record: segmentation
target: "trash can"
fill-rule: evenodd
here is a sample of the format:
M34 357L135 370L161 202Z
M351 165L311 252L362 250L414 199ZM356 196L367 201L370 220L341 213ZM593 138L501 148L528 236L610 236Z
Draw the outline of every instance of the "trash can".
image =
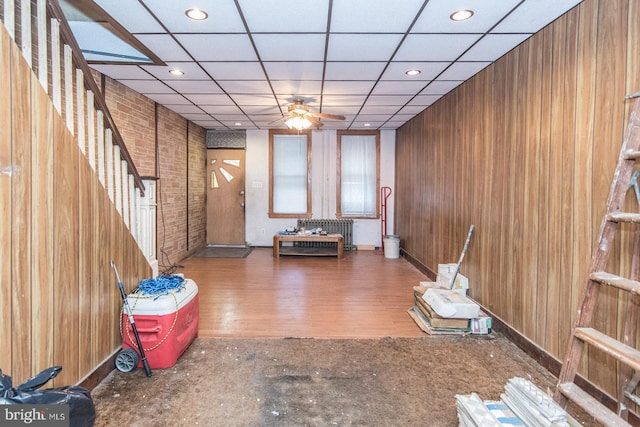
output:
M395 259L399 257L399 251L400 241L399 236L395 235L384 235L384 254L385 258Z

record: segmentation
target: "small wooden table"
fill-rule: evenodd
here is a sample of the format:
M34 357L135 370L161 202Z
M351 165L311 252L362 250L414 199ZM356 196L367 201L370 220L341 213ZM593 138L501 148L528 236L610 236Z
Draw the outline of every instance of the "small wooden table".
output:
M313 235L291 234L280 235L279 233L273 236L273 256L277 258L280 254L306 256L337 256L337 258L342 258L344 253L343 246L343 237L341 234ZM283 251L284 248L281 247L281 242L331 242L336 243L336 251L327 251L326 248L302 248L304 247L287 248Z

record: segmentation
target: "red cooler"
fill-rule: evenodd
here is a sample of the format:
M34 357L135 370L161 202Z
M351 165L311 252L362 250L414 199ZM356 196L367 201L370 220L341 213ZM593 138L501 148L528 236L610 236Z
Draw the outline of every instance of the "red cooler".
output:
M130 294L127 298L133 314L136 326L148 363L152 369L171 367L197 336L199 317L198 287L192 279L185 279L185 287L178 291L171 291L166 295L157 296L149 295ZM131 347L137 349L134 335L127 316L124 312L122 316L123 334L123 348ZM141 360L138 367L142 367Z

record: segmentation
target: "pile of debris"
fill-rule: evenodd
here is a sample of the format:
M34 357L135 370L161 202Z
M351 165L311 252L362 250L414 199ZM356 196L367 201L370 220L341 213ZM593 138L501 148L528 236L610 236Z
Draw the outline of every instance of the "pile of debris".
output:
M491 318L480 310L480 306L472 300L466 296L469 280L461 274L457 273L454 279L452 271L457 268L456 264L440 264L438 268L437 282L421 282L419 286L414 286L414 305L408 312L420 329L429 334L436 335L465 335L470 333L475 334L491 334Z
M456 395L458 414L460 426L465 427L536 426L542 426L567 427L579 424L547 394L542 391L531 382L522 378L516 377L509 380L505 387L505 393L501 394L501 400L497 401L490 400L484 401L475 393L468 395Z

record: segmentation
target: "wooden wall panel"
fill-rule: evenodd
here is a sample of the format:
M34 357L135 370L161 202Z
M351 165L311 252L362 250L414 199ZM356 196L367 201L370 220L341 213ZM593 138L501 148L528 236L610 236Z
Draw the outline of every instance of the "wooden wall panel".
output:
M11 204L12 208L10 229L12 230L11 251L11 281L15 286L12 295L12 357L14 361L21 361L20 365L14 362L17 372L12 373L21 378L31 372L32 358L30 345L32 341L31 282L31 267L28 263L31 259L31 184L31 121L30 98L31 90L29 78L14 78L12 88L12 137L11 162L20 169L12 175ZM30 69L21 59L22 55L17 46L12 45L11 54L12 76L30 76ZM23 263L15 261L20 259L29 260Z
M552 356L561 359L565 350L603 212L632 102L624 100L625 93L640 91L640 38L637 24L640 7L637 0L586 0L422 113L397 131L396 164L396 231L400 236L402 250L434 272L438 263L456 261L470 224L476 224L476 232L462 270L471 279L471 295L493 313ZM615 364L601 353L590 352L581 365L581 373L610 393L616 392ZM616 293L606 288L598 308L597 327L613 336L621 332L621 306ZM610 268L613 272L629 270L631 260L624 258L631 241L629 228L618 239Z
M41 86L37 79L31 79L32 107L32 118L33 122L31 144L33 170L32 181L32 250L30 262L32 273L32 295L33 331L38 331L32 338L32 369L35 373L53 365L52 351L54 340L53 330L50 326L53 322L53 307L54 291L53 268L53 227L50 219L53 215L53 145L42 141L53 141L53 109L46 93Z
M5 78L0 80L0 91L7 95L0 98L0 168L15 166L12 173L0 173L0 311L0 368L17 383L21 383L41 370L55 364L62 365L63 371L50 385L56 386L77 383L117 350L122 341L118 330L121 300L109 261L114 258L126 273L129 290L142 279L152 275L149 265L78 146L77 142L26 64L22 56L7 35L4 27L0 25L0 70Z
M54 298L54 333L56 337L64 337L64 340L56 339L54 343L54 363L63 366L63 370L56 379L56 384L67 384L80 378L78 354L79 338L78 334L79 320L78 275L78 256L79 252L78 237L79 204L78 193L78 149L75 141L68 132L62 118L56 115L54 122L54 159L56 166L54 173L54 186L53 197L55 206L53 219L54 237L54 280L56 284L56 290Z
M0 173L0 225L0 275L0 349L0 367L12 366L12 336L11 331L12 317L11 302L13 298L11 278L12 265L11 226L5 226L11 224L11 213L12 209L11 196L12 176L9 172L12 162L11 158L12 144L12 102L13 96L11 88L11 48L12 42L5 28L0 25L0 75L6 76L0 80L0 93L4 94L0 99L0 156L0 168L9 168L5 173Z

